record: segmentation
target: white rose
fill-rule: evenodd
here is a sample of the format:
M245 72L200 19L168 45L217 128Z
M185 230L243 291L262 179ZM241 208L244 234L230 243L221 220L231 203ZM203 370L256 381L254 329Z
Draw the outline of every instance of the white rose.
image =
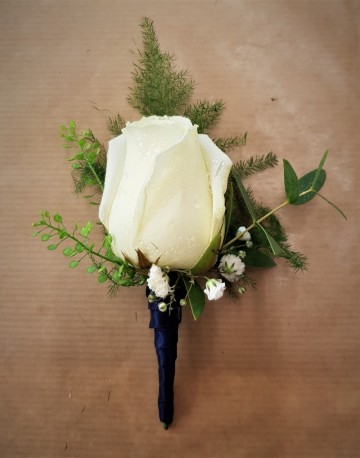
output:
M152 116L126 125L121 135L113 139L109 143L105 186L99 213L100 219L113 237L113 252L122 258L126 255L134 265L138 265L137 248L153 263L173 268L190 269L197 264L212 241L216 238L215 251L221 242L225 210L224 195L232 162L212 141L208 136L197 133L197 126L193 126L188 118L180 117L164 117ZM215 263L214 255L210 262Z

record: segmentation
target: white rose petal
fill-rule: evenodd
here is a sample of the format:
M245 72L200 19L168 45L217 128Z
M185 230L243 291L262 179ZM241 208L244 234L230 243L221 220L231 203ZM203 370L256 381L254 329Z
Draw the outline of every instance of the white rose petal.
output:
M98 215L113 239L112 248L115 254L122 258L126 255L136 267L138 263L137 248L153 263L172 268L190 269L195 266L214 237L222 230L225 210L224 195L231 166L231 160L205 135L198 135L196 126L192 125L189 119L182 117L165 117L151 116L129 124L122 130L122 134L109 142L105 187Z

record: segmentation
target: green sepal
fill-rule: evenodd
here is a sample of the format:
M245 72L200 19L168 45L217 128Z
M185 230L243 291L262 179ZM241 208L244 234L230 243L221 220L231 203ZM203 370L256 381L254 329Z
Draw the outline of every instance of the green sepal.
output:
M293 203L296 205L300 205L304 204L308 202L315 197L317 191L321 189L324 184L326 180L326 173L323 169L318 173L316 182L314 184L314 179L317 172L317 168L303 176L299 180L300 190L300 194L308 190L312 187L313 191L298 197L298 199Z
M251 249L246 251L246 256L243 260L243 261L247 267L268 268L274 267L276 264L271 256L255 249Z
M285 159L283 160L284 172L284 181L286 197L289 204L294 204L299 197L300 187L298 178L294 170L289 161Z
M193 283L189 280L183 276L182 278L184 282L187 293L190 306L194 319L196 320L200 317L203 312L205 305L205 295L202 289L199 284L195 280Z
M221 239L221 230L214 238L210 243L200 259L194 267L190 269L191 273L195 275L199 275L203 273L208 271L216 262L218 249L220 245Z
M261 225L258 223L257 222L256 226L261 229L264 234L266 237L270 247L271 248L274 255L277 256L281 255L282 251L281 247L280 246L267 230Z

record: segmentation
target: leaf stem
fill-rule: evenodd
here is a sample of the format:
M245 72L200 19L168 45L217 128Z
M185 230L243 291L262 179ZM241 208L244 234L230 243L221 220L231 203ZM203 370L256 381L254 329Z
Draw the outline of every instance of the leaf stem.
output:
M236 241L242 237L246 232L248 232L277 211L282 208L289 204L288 200L287 200L282 203L260 218L252 223L251 225L228 242L221 247L221 251L219 252L222 252ZM314 192L312 188L309 188L309 189L299 194L299 198L300 197L307 194L311 192Z
M61 229L51 224L44 221L44 224L48 227L57 232L58 232L62 231L66 233L67 238L71 239L75 242L79 244L86 250L88 256L89 255L96 256L109 262L113 264L122 265L122 263L115 260L109 258L95 251L90 248L84 243L79 239L73 235L71 235L66 229L64 225L64 229Z

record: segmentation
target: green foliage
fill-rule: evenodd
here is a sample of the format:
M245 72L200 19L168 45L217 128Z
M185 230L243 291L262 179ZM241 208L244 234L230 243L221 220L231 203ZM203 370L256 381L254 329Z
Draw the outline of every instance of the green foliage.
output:
M284 181L286 197L289 204L294 204L297 200L299 196L300 190L300 186L298 178L294 170L289 161L283 159L284 171Z
M213 138L214 143L218 146L218 148L225 152L240 146L244 146L246 145L247 137L247 133L244 134L240 136L221 137L214 139Z
M300 178L299 180L300 194L298 198L294 203L296 205L301 205L306 203L315 197L317 192L321 189L325 182L326 178L326 173L323 169L319 174L316 183L312 185L314 178L318 170L313 170ZM304 194L307 190L313 186L314 190L308 193Z
M199 284L194 280L191 281L184 276L182 276L186 289L189 302L194 319L196 320L200 317L203 312L205 305L205 296L203 291Z
M75 193L80 194L88 187L92 187L94 191L93 195L84 197L90 198L97 194L102 194L104 188L104 184L106 167L106 154L104 146L97 140L91 130L84 131L79 135L76 130L76 123L71 121L69 127L61 125L61 135L65 142L64 147L67 149L75 148L75 154L68 159L72 164L72 174L74 185ZM94 202L89 202L93 204Z
M213 102L210 102L206 100L196 102L195 104L189 106L185 109L184 116L190 119L192 123L198 125L198 133L204 133L206 130L211 128L221 116L224 110L225 106L224 102L221 100L217 100Z
M124 119L118 114L114 117L108 117L107 126L108 129L111 134L115 137L121 134L122 129L125 127L126 123Z
M271 168L275 167L278 163L277 157L274 153L270 152L268 154L260 156L254 156L249 158L245 160L241 160L233 165L232 172L237 175L241 180L256 173Z
M133 86L130 90L130 94L127 99L129 104L145 116L153 115L157 115L161 116L166 115L170 116L181 113L182 108L188 103L192 94L195 84L190 78L186 70L176 70L174 63L175 59L174 56L166 52L162 52L156 35L153 23L149 18L144 17L139 24L142 29L143 44L144 50L139 52L139 62L135 66L133 74Z
M61 215L57 214L52 218L48 211L41 213L41 220L33 225L34 227L41 228L33 235L36 236L45 231L47 232L41 235L41 240L46 241L52 238L59 237L59 242L47 246L47 250L56 250L60 244L66 241L72 244L64 248L62 252L66 258L75 258L69 262L68 266L72 269L77 268L84 259L89 259L91 263L86 269L86 273L98 273L97 281L101 283L109 282L111 285L120 286L136 286L143 285L146 281L146 273L139 271L133 266L127 262L117 257L113 252L111 247L112 239L111 235L105 235L101 247L97 249L94 243L90 242L89 237L93 229L93 225L90 221L80 228L76 225L72 231L68 231L64 224ZM115 287L111 289L115 292Z

